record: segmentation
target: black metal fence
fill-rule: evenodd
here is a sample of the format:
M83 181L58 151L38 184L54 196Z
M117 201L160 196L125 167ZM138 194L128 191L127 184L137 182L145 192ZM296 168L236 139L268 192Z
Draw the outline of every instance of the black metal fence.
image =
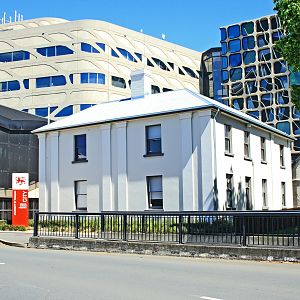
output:
M133 241L172 243L201 244L230 244L246 246L277 246L300 247L300 211L270 211L266 212L117 212L83 213L79 212L67 213L52 213L40 212L35 214L34 231L34 236L49 236L75 238Z

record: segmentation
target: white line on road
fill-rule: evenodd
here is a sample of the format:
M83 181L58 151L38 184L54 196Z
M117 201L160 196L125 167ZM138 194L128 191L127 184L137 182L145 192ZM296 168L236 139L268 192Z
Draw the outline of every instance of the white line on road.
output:
M5 263L0 263L0 265L5 265Z
M207 296L199 296L200 299L207 300L224 300L222 299L209 297Z

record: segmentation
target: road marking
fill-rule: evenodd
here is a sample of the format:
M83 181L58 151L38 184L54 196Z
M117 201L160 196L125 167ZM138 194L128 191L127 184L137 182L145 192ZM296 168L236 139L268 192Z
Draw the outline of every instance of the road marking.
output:
M5 265L5 263L0 263L0 265Z
M201 296L200 299L209 300L221 300L223 299L209 297L207 296Z

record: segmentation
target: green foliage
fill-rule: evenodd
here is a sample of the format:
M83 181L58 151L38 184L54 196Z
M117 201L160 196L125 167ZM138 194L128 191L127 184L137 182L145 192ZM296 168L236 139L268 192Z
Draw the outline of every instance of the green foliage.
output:
M294 72L300 71L300 49L299 45L300 41L300 0L274 0L275 7L274 8L277 12L285 35L282 39L276 42L275 46L276 50L278 50L290 67L292 67ZM299 111L300 109L300 89L299 85L291 85L292 93L292 101L296 106Z
M17 226L6 224L6 222L1 222L0 225L0 230L15 231L26 231L26 228L23 226Z

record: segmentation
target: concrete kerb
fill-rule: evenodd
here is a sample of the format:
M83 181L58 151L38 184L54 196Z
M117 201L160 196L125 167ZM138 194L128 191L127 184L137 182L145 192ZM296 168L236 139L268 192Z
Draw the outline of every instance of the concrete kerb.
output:
M28 243L22 243L12 242L1 239L0 238L0 243L4 244L5 245L16 247L26 248L28 247Z
M242 247L238 246L202 245L158 243L148 242L136 242L132 241L128 242L122 241L113 241L86 239L81 239L49 237L31 237L29 241L29 247L40 249L71 250L80 251L106 252L111 253L125 253L151 255L168 256L173 256L207 258L234 259L243 260L269 261L292 262L300 262L300 249L294 248L289 249L285 248Z

